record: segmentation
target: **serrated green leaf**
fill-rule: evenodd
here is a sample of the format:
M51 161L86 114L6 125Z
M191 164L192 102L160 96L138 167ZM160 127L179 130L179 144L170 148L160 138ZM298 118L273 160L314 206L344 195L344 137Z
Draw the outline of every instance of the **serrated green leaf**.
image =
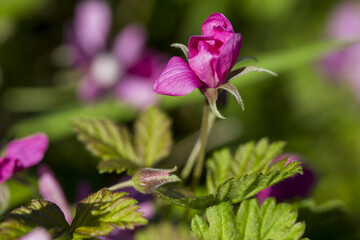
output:
M195 197L189 192L183 189L177 188L173 186L171 187L162 187L157 190L154 192L156 196L161 198L168 202L178 206L190 208L194 209L203 210L210 206L214 205L216 202L215 196L212 194L204 196L199 196Z
M150 167L155 165L159 161L164 158L169 154L172 144L172 135L170 130L171 126L171 120L163 113L158 109L153 107L142 113L135 123L135 141L136 149L140 158L141 163L141 167Z
M222 203L206 209L206 215L208 223L202 218L196 215L192 220L191 227L195 235L198 239L207 240L235 240L239 239L239 232L236 227L235 218L231 205L223 201Z
M128 161L124 160L105 160L99 162L97 168L100 174L105 173L110 173L115 172L118 174L119 174L127 170L129 171L137 169L138 167L134 164Z
M21 237L32 230L34 228L33 227L14 219L9 219L1 223L0 224L0 239L7 240L19 239Z
M234 177L236 179L246 175L261 172L265 172L268 167L275 158L275 157L281 153L285 143L280 141L269 144L269 142L265 137L256 143L252 142L252 141L239 146L236 151L234 157L230 154L229 150L222 150L214 152L213 157L207 161L208 176L207 177L207 185L209 192L214 193L218 186L227 179Z
M287 159L285 159L276 163L262 173L257 173L243 176L237 179L231 178L221 184L218 188L215 196L211 194L204 196L194 196L182 189L168 188L161 188L155 192L158 196L171 203L179 206L202 210L206 208L222 201L228 201L235 204L252 197L262 190L271 186L287 178L299 173L302 173L302 167L300 166L300 162L293 161L286 165ZM224 150L213 156L227 156L229 151ZM216 158L221 160L221 157Z
M222 149L214 152L212 158L207 161L207 180L206 182L209 192L214 193L216 192L218 186L222 183L226 181L230 176L230 173L229 175L231 165L232 157L229 149Z
M21 207L14 210L8 215L5 221L0 224L0 239L14 239L15 235L17 237L21 236L25 234L31 230L36 227L42 227L46 229L52 237L54 239L69 239L69 226L65 219L64 215L60 208L53 203L48 201L40 200L33 200L28 207Z
M74 239L85 239L91 237L97 237L107 235L116 227L123 229L133 229L134 226L146 224L147 220L143 217L143 213L137 211L139 208L135 199L125 196L129 193L121 192L113 192L104 188L86 198L77 205L75 217L71 225L71 231L73 234Z
M195 240L195 238L192 234L189 227L181 224L173 225L171 223L165 222L159 223L161 224L147 226L144 230L137 230L135 236L135 240L167 240L171 239L172 240Z
M295 240L300 239L304 232L305 228L305 224L300 222L296 223L297 214L292 205L285 203L275 205L275 200L271 198L267 199L261 207L258 207L257 200L253 198L242 202L237 212L236 217L230 204L226 202L222 202L219 204L209 208L206 211L206 217L207 221L197 215L192 219L191 226L193 231L198 239L205 240L227 240L231 239L236 240L261 240L265 239L288 240Z
M287 159L278 162L269 168L266 172L247 175L236 179L233 178L224 183L220 185L217 192L216 197L219 201L229 201L234 204L238 203L244 200L254 196L260 191L273 185L287 178L299 173L302 173L302 168L299 162L294 161L285 166Z
M277 155L278 155L282 152L284 145L285 147L285 142L280 141L269 144L268 139L264 138L256 143L251 142L244 145L239 146L235 153L233 165L231 167L234 177L239 177L246 174L250 174L258 172L262 172L265 171Z
M78 135L78 139L85 144L87 149L94 155L99 157L105 161L111 160L112 161L120 161L117 165L116 171L121 172L131 165L136 165L138 162L138 158L134 150L129 131L124 127L119 128L115 123L109 120L101 119L92 119L80 118L72 122L72 125ZM100 165L98 169L102 172L110 171L115 169L108 167L109 164L104 164L106 168L102 170ZM126 160L128 163L122 167L117 166L123 164Z

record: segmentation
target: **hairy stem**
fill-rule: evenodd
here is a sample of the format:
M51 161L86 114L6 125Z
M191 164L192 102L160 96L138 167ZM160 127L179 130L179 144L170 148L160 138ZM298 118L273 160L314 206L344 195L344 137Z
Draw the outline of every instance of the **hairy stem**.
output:
M118 190L126 187L132 187L133 185L132 179L128 180L123 182L121 182L110 187L108 189L112 191Z
M202 171L205 154L207 140L215 119L215 115L211 111L208 102L205 102L203 110L202 123L201 122L200 134L191 152L184 168L181 174L182 179L186 180L189 176L195 164L197 159L197 164L194 173L194 178L200 178Z
M201 141L199 153L196 164L193 177L193 187L195 188L198 183L200 179L202 174L205 157L206 147L209 134L213 125L215 119L215 115L210 109L210 105L206 102L204 105L203 115L202 119L202 123L200 133L200 143Z

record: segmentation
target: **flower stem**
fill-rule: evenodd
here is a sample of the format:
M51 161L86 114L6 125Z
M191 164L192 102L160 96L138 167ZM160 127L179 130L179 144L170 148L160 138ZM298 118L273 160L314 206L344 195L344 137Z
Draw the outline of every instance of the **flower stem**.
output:
M205 155L206 146L207 140L215 119L215 115L211 111L208 102L206 101L203 108L203 113L201 126L200 130L200 134L198 139L194 146L185 166L181 174L182 179L187 179L189 176L195 164L197 159L197 163L194 171L195 185L202 173L202 171Z
M133 185L132 179L128 180L123 182L121 182L110 187L108 189L112 191L118 190L122 188L128 187L132 187Z
M201 144L200 145L200 149L193 176L193 180L192 184L194 188L196 187L201 177L205 158L206 147L209 134L213 125L215 119L215 115L210 109L208 102L207 101L204 105L203 115L200 136L200 140Z

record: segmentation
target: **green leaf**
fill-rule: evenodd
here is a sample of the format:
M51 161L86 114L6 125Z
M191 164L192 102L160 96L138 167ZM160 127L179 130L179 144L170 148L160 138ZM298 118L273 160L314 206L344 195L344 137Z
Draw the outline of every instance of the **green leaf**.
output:
M216 202L215 196L212 194L205 196L196 196L198 197L193 196L193 194L183 189L172 186L173 187L162 187L157 190L154 192L156 196L161 198L170 203L179 206L184 207L201 210L205 210L206 208L215 204Z
M171 223L167 222L161 222L160 224L147 226L144 230L137 230L135 234L135 240L170 240L168 239L175 240L195 240L195 239L190 230L188 226L182 224L172 225Z
M153 107L142 113L135 123L135 141L136 149L140 158L141 163L141 167L149 167L154 166L157 162L166 157L169 153L172 145L171 122L167 115L163 114L158 108Z
M15 235L17 237L21 236L25 234L31 230L36 227L42 227L48 230L53 239L68 239L69 233L69 226L65 219L63 212L53 203L48 201L38 200L33 200L28 207L21 207L14 210L7 216L5 221L0 224L0 239L14 239Z
M99 162L97 168L100 174L105 173L110 173L115 172L118 174L122 173L124 171L128 170L128 173L136 170L138 167L134 164L129 161L117 159L115 160L104 160Z
M228 201L235 204L252 197L262 190L278 183L296 174L302 174L302 168L299 161L293 161L286 165L288 159L286 158L274 164L268 168L264 168L272 161L273 157L282 148L283 143L276 143L269 146L266 139L255 145L252 143L242 146L240 146L238 154L243 159L247 159L247 163L243 165L241 172L234 165L229 150L225 149L215 152L212 159L208 161L208 172L207 181L209 192L215 194L211 194L204 196L193 196L184 190L164 188L160 188L156 193L160 197L171 203L179 206L202 210L221 201ZM254 168L261 172L244 175L243 173L253 172L251 171ZM241 176L228 178L233 172L237 173ZM249 168L246 166L254 166Z
M244 200L254 196L259 192L264 189L269 187L283 180L296 174L301 173L302 175L302 168L299 162L294 161L285 166L287 159L278 162L269 168L266 172L246 175L237 179L230 178L227 182L220 185L217 192L216 197L219 201L229 201L234 204L238 203Z
M265 137L256 143L252 142L249 142L238 147L234 157L232 156L230 152L226 149L214 152L213 157L207 161L207 167L208 171L207 180L208 191L214 193L221 183L232 177L236 179L246 175L261 172L265 172L268 167L275 158L275 157L281 153L285 143L280 141L269 144L269 142Z
M207 187L209 192L214 193L215 193L219 185L224 182L231 177L230 173L230 169L232 160L232 157L229 149L225 148L214 152L212 158L208 160L207 161L207 182L206 180Z
M119 161L119 164L128 161L127 166L135 165L138 161L133 145L131 141L131 137L127 129L124 127L119 128L114 122L107 120L80 118L72 122L72 126L78 134L78 139L85 144L87 149L94 155L99 157L103 160ZM100 172L110 171L114 171L114 168L106 166L105 169L100 168ZM117 172L121 172L126 169L126 166L117 168Z
M5 240L9 240L18 239L27 233L31 231L34 227L32 227L24 223L24 221L19 221L15 219L7 219L7 220L1 223L0 224L0 239Z
M235 153L234 162L231 167L231 171L235 177L239 177L246 174L250 174L258 172L264 172L272 162L275 158L277 156L281 153L285 145L285 142L280 141L269 144L268 139L264 138L259 141L256 144L252 142L239 146Z
M222 202L219 204L209 208L206 211L206 217L207 221L197 215L192 219L191 226L193 231L198 239L205 240L227 240L231 239L236 240L256 240L271 239L282 240L288 239L295 240L300 239L304 232L305 228L305 224L300 222L296 223L297 214L292 205L286 203L276 204L274 199L269 198L259 207L256 199L247 200L242 202L235 216L231 205L226 202Z
M223 202L207 209L206 210L206 215L208 223L202 218L197 215L192 219L191 223L191 227L195 235L198 239L207 240L235 240L239 239L239 232L236 225L235 221L235 217L231 205L225 202Z
M116 227L123 229L133 229L134 226L147 224L147 220L143 217L143 213L136 211L140 208L136 205L137 201L127 196L127 193L123 192L115 192L105 189L101 189L80 202L77 206L75 217L71 225L71 231L73 234L74 239L80 239L103 236L108 234Z

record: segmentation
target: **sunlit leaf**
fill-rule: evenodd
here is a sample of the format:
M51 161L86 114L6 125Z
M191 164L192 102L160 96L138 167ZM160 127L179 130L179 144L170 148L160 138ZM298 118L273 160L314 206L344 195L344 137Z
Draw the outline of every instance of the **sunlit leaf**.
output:
M302 174L302 168L299 162L294 161L286 165L287 158L283 160L278 162L272 166L263 173L256 173L243 176L237 179L230 178L227 182L220 185L217 191L216 198L221 201L229 201L234 204L238 203L244 200L254 196L259 192L264 189L274 185L296 174Z
M130 134L126 128L124 127L119 128L115 123L109 120L101 119L91 119L81 118L72 122L72 126L73 126L78 135L79 140L83 142L91 153L105 161L109 160L114 161L119 160L119 162L124 162L125 159L130 162L128 165L131 163L136 164L138 160L132 143ZM120 172L125 169L126 164L124 167L117 168L117 171ZM107 170L98 169L102 172L104 172Z
M159 161L168 155L170 151L172 145L171 124L171 120L163 113L159 110L157 108L153 107L142 113L135 123L135 143L136 149L140 158L142 168L143 167L150 167L155 165Z
M14 239L14 235L18 237L23 235L30 231L36 227L42 227L46 229L52 237L54 239L69 239L69 226L65 219L64 215L60 208L53 203L48 201L38 200L33 200L28 207L21 207L14 210L8 215L5 221L0 224L0 239Z
M265 172L275 157L281 153L285 143L280 141L269 144L269 142L265 137L256 143L250 142L239 146L236 151L234 156L232 156L228 149L224 149L219 151L215 151L212 158L207 161L208 176L207 177L207 187L210 192L214 193L218 186L226 180L230 178L239 178L242 176L260 172Z
M147 224L147 220L143 217L143 213L137 211L139 208L135 199L125 196L128 194L124 192L115 192L105 189L101 189L80 202L77 206L75 217L71 225L71 231L73 234L74 239L84 239L92 237L104 236L108 234L116 227L123 229L133 229L135 226Z

